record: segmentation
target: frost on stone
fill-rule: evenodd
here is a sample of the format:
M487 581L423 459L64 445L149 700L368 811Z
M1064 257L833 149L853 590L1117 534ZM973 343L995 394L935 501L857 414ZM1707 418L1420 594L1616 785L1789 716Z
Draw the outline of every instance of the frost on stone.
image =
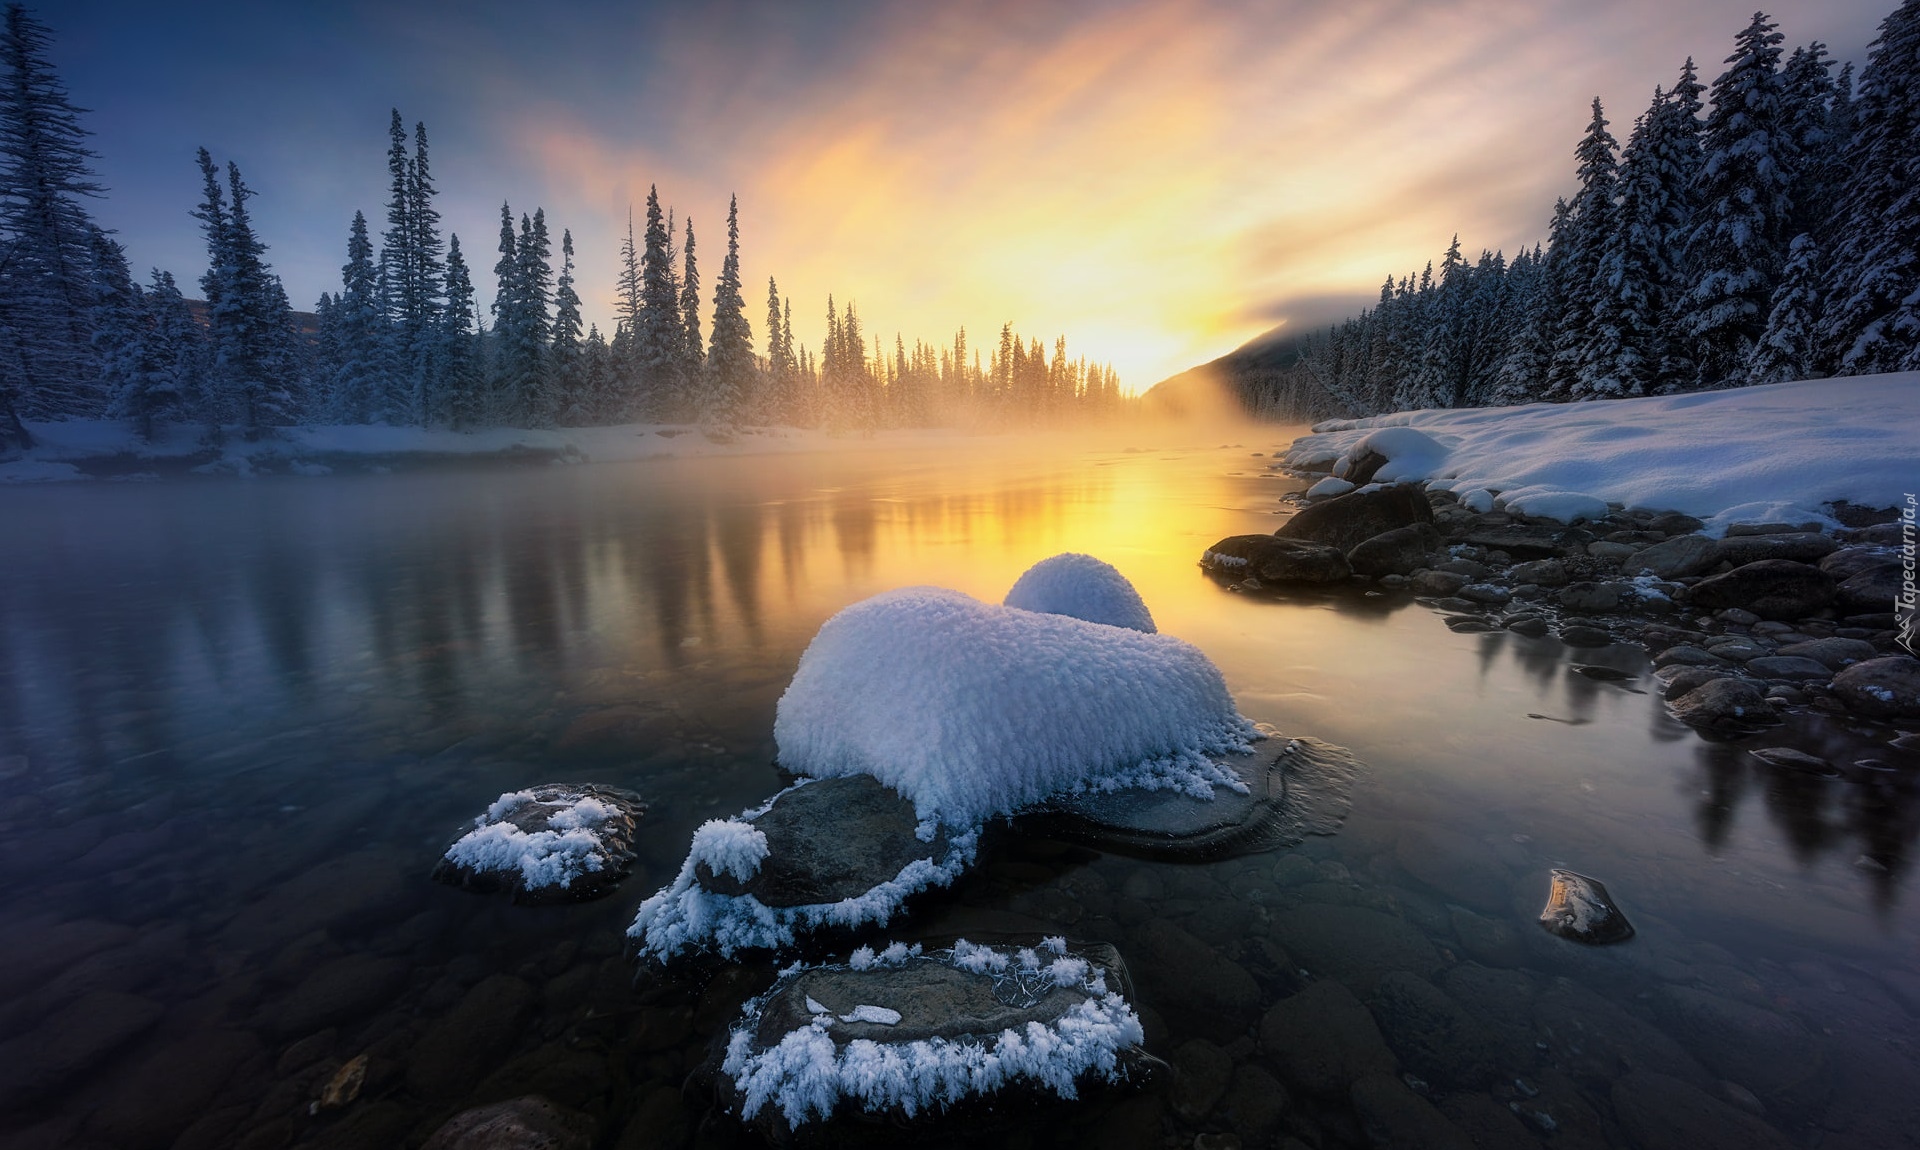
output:
M729 819L706 821L693 835L690 859L696 863L703 862L716 874L729 874L741 881L750 880L758 870L760 862L770 853L766 835L750 823Z
M1133 1006L1107 984L1105 965L1080 954L1048 955L1051 961L1041 966L1036 951L957 941L952 949L908 957L885 985L900 992L921 984L930 997L897 1001L899 1009L860 1002L836 1015L808 993L803 1014L789 1002L802 986L832 987L850 995L865 985L873 967L835 964L790 968L768 993L747 1003L728 1040L719 1070L735 1091L742 1118L764 1120L771 1109L791 1128L830 1117L843 1105L872 1113L895 1112L909 1118L946 1109L967 1099L1025 1086L1073 1100L1087 1081L1121 1082L1145 1035ZM964 1032L955 1019L929 1018L929 1012L954 1001L956 970L982 980L958 990L992 1006L1003 1025L996 1031ZM898 1038L864 1028L873 1026L900 1029ZM1116 968L1119 958L1108 948L1100 948Z
M1239 789L1240 779L1208 756L1246 749L1259 733L1236 710L1220 673L1199 649L1172 637L980 602L956 591L908 587L858 602L829 619L812 641L778 706L775 731L782 767L813 778L868 774L912 801L920 816L967 828L1062 792L1169 788L1207 798L1215 785Z
M590 898L609 892L631 862L634 821L646 808L637 796L613 788L589 785L550 784L500 795L445 852L433 875L438 879L477 890L510 889L520 901L549 901Z
M1305 494L1309 499L1328 498L1349 493L1355 490L1355 485L1348 480L1330 475L1316 482L1306 490Z
M1004 599L1004 606L1126 628L1149 634L1158 632L1151 615L1135 587L1116 569L1093 556L1075 553L1063 553L1037 563L1020 576Z

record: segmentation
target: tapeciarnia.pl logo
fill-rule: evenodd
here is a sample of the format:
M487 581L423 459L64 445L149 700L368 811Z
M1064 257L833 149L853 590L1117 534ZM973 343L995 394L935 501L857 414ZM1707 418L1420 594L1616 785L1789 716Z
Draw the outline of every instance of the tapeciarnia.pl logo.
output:
M1896 619L1897 641L1909 654L1920 655L1920 650L1916 650L1917 632L1920 628L1920 611L1916 611L1916 494L1907 492L1901 513L1902 533L1902 584L1894 605Z

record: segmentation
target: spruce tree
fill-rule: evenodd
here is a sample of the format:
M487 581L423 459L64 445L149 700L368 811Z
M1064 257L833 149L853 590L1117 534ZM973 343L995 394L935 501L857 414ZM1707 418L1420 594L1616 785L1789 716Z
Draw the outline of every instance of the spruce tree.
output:
M1817 246L1811 236L1803 233L1791 241L1785 268L1782 273L1765 330L1752 349L1746 366L1745 383L1764 384L1813 378L1814 339L1818 330L1821 288Z
M475 294L470 270L464 259L457 234L450 234L446 270L446 305L441 318L441 352L444 410L440 413L455 429L464 430L480 425L486 418L484 366L480 334L476 325Z
M291 359L291 317L282 288L263 259L266 248L253 232L246 203L254 193L245 185L236 163L229 162L224 196L212 156L202 147L197 154L204 182L204 204L192 214L202 222L209 249L209 270L201 281L208 305L208 326L212 357L208 419L216 425L228 418L239 420L248 438L257 438L270 428L294 422L293 382L299 365Z
M1857 126L1847 154L1847 173L1829 229L1830 265L1821 363L1837 374L1862 374L1920 367L1920 229L1920 0L1906 0L1882 22L1859 80L1859 97L1851 107Z
M1564 250L1555 258L1564 302L1545 397L1559 399L1581 396L1589 349L1596 343L1600 310L1605 304L1599 266L1615 227L1615 199L1618 181L1614 138L1610 135L1600 100L1596 97L1592 104L1592 119L1576 151L1581 188L1570 205L1569 217L1554 244Z
M591 403L586 389L583 361L583 336L580 300L573 287L574 251L570 230L563 230L562 250L563 260L555 291L555 305L551 354L551 368L560 421L567 426L580 426L591 422Z
M123 247L97 227L91 229L92 271L90 328L102 386L109 398L108 413L132 421L143 441L152 441L156 423L176 406L177 397L155 341L152 320L142 290L131 278Z
M1794 50L1783 64L1780 75L1783 110L1794 161L1789 197L1794 212L1786 233L1793 236L1816 229L1830 213L1832 196L1831 179L1836 175L1847 140L1833 138L1831 105L1835 95L1835 82L1829 71L1833 63L1826 58L1826 46L1817 40Z
M496 291L492 306L496 346L493 358L489 408L494 418L510 421L516 418L515 404L519 389L519 380L515 373L524 364L524 329L526 325L524 291L521 285L522 272L514 223L509 204L503 201L498 246L499 258L495 264Z
M637 320L633 353L642 395L643 415L655 419L675 419L687 414L682 378L679 370L684 359L685 331L680 314L678 292L668 250L670 238L662 216L656 188L650 188L647 204L644 249L641 262L641 307Z
M208 350L204 331L194 317L172 274L156 268L152 270L145 298L156 367L165 380L157 378L149 385L146 401L155 417L186 418L200 407L208 365Z
M1683 331L1694 342L1699 358L1698 382L1709 387L1743 374L1751 346L1764 329L1767 306L1783 260L1787 228L1793 215L1789 189L1794 160L1778 70L1782 37L1762 13L1739 35L1728 68L1712 85L1710 113L1703 131L1704 162L1698 182L1697 213L1685 253L1693 285L1685 306Z
M702 415L708 419L740 420L752 411L756 395L757 371L740 280L737 196L730 199L727 230L729 244L713 299L714 319L707 365L707 403Z
M691 217L685 223L685 236L683 253L684 271L680 279L679 306L685 335L678 376L690 386L701 378L705 356L700 316L700 280L695 257L695 238Z
M1675 197L1686 176L1677 168L1671 137L1679 121L1674 101L1657 88L1650 107L1637 123L1622 156L1616 222L1600 261L1593 328L1577 390L1587 397L1638 396L1655 387L1666 353L1667 296L1678 274L1671 240L1685 218L1684 206Z
M384 387L388 377L387 338L389 329L379 292L379 275L364 213L356 211L350 230L346 265L342 265L342 289L336 300L334 324L338 335L338 367L328 386L330 419L342 424L372 423L377 414L390 420L395 413L386 405Z
M551 317L549 312L553 274L549 260L551 247L543 209L538 207L530 218L523 212L515 254L518 264L516 283L519 294L519 327L502 351L509 361L510 397L522 427L546 427L553 423L558 406L553 384L550 361Z
M767 384L765 403L766 409L765 416L771 421L788 421L792 419L792 379L787 367L788 343L791 334L785 329L779 296L774 278L770 276L767 304L768 327L766 364Z
M82 200L104 194L88 166L94 155L84 144L88 134L46 54L52 37L20 4L9 4L0 36L0 205L0 450L32 443L22 420L96 414L101 402L89 325L93 305L90 219Z
M609 347L619 390L624 393L612 401L612 408L604 413L607 418L620 419L636 417L639 413L636 404L641 371L637 350L637 337L644 305L644 290L630 207L626 235L620 251L621 262L617 285L617 318L614 336Z

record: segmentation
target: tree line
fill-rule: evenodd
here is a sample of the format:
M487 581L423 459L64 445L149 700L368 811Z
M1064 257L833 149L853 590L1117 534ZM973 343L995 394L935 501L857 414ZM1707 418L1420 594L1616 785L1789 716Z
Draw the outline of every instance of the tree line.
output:
M1578 190L1555 205L1546 243L1514 255L1485 251L1469 260L1456 237L1437 267L1385 280L1376 306L1301 341L1287 365L1241 380L1243 397L1257 410L1291 418L1401 410L1609 398L1920 368L1920 0L1907 0L1882 22L1856 86L1851 63L1837 71L1819 41L1783 54L1783 36L1765 14L1755 14L1709 90L1688 59L1671 89L1657 88L1620 149L1598 99L1576 151Z
M0 449L32 444L26 421L107 417L128 419L146 439L168 422L198 423L215 439L233 429L253 438L298 422L453 428L579 426L643 421L785 424L861 430L890 426L1052 424L1112 415L1127 405L1112 367L1067 354L1064 336L1048 349L1004 326L984 363L963 329L947 344L868 338L854 304L826 303L827 334L818 356L795 338L791 300L768 278L763 340L758 351L740 268L739 204L730 201L721 269L704 304L693 219L677 220L650 188L639 233L631 217L621 246L612 333L584 322L571 231L561 227L557 254L547 213L501 207L494 298L486 315L477 306L473 268L457 234L443 235L426 129L391 112L387 160L389 190L378 248L364 210L349 225L340 286L323 293L310 316L295 312L251 220L249 188L237 164L198 151L202 198L192 212L206 239L209 262L193 301L166 270L136 283L123 246L93 220L85 203L106 193L90 170L86 130L49 60L50 33L19 4L10 4L0 34Z

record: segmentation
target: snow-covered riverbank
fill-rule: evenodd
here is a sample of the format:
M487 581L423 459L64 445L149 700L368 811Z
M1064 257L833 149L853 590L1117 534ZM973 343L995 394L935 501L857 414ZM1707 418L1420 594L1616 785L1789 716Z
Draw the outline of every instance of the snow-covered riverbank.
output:
M1295 443L1282 462L1297 467L1319 467L1373 447L1389 458L1373 478L1427 481L1429 488L1456 492L1469 506L1490 492L1507 510L1562 519L1595 500L1696 516L1714 536L1738 522L1834 523L1828 504L1838 501L1881 508L1904 505L1906 494L1920 489L1920 373L1892 373L1680 395L1571 404L1534 404L1520 407L1414 411L1321 423Z
M948 444L975 438L971 433L949 429L891 430L864 436L785 427L712 428L647 424L557 429L496 428L473 431L358 425L297 426L280 429L271 437L249 442L234 434L217 446L208 443L204 427L186 424L166 426L151 443L140 440L125 420L73 420L30 425L36 446L15 458L0 460L0 484L76 481L96 478L145 479L177 474L240 475L275 473L315 476L342 470L365 470L463 462L576 463L724 454L756 454L846 450L855 445L906 447Z

